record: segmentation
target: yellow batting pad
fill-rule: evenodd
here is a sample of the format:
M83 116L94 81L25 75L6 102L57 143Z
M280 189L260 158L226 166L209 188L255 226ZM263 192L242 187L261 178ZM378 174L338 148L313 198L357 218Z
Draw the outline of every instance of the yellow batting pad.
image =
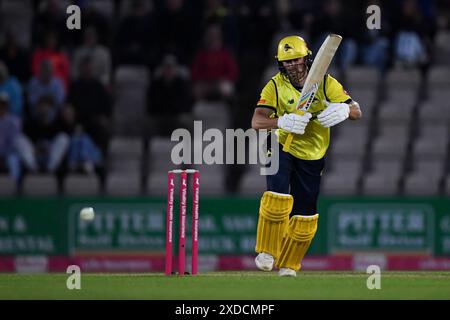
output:
M298 271L301 267L301 262L308 249L317 230L319 214L316 214L312 216L308 216L294 215L290 220L286 236L283 241L280 254L274 265L278 268L289 268Z
M281 248L281 243L287 227L289 219L289 214L291 213L293 205L293 197L288 194L284 194L266 191L261 198L257 231L256 244L255 251L259 253L264 252L270 254L275 258L278 256Z

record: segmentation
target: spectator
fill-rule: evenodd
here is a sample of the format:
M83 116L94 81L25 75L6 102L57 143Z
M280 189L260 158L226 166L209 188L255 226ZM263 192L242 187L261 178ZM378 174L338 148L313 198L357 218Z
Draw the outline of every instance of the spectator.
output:
M192 105L189 88L188 75L187 68L179 65L174 55L166 55L161 64L156 70L154 74L154 80L147 92L147 110L149 117L149 135L165 135L169 136L173 130L180 127L187 128L192 127L192 120L190 116Z
M311 29L318 12L322 10L322 1L310 0L292 0L290 4L290 8L286 11L285 18L287 20L287 25L293 30L297 31L304 35L304 40L309 39L311 33ZM284 18L283 15L279 15L280 20ZM286 22L280 21L284 25Z
M62 39L68 39L68 36L70 36L69 31L66 26L66 21L65 8L62 7L60 0L43 0L45 1L40 1L38 6L36 9L37 13L34 17L33 22L33 26L32 30L33 34L33 42L35 45L43 42L42 36L47 34L50 31L65 31L65 33L62 37Z
M91 138L83 131L81 126L77 126L76 132L72 137L68 157L68 163L70 170L75 171L79 171L90 174L90 173L94 172L95 168L101 167L103 164L102 155L100 150L95 144Z
M98 44L109 46L111 41L110 36L110 22L104 13L99 10L95 5L95 0L88 1L78 1L82 14L82 26L81 30L70 30L70 34L72 35L72 43L76 46L81 45L84 39L84 30L88 28L96 30L96 38L98 38Z
M196 99L223 99L227 100L232 98L234 94L234 86L238 76L238 66L231 53L223 46L222 33L219 25L215 24L211 24L206 30L204 40L204 47L197 52L192 67L192 78L194 86L194 94Z
M263 53L270 52L270 59L273 60L273 55L271 51L266 49L270 46L269 38L270 40L278 27L278 22L275 13L275 4L270 0L253 0L239 3L238 14L240 29L240 34L239 57L248 56L250 62L256 59L261 65L264 61L266 57L260 53L263 48Z
M15 144L21 132L20 120L16 116L9 112L9 98L7 94L1 91L0 96L0 168L3 172L6 168L19 187L22 175L22 169L19 156L16 151Z
M197 45L197 39L196 35L199 34L199 19L191 9L191 2L189 5L183 0L165 0L163 9L161 11L158 15L157 25L158 35L158 46L160 47L160 51L164 54L169 52L177 56L178 60L184 64L191 64L194 52Z
M369 0L367 3L367 7L371 5L378 5L383 13L381 16L381 29L376 29L366 30L362 32L362 39L360 47L362 64L375 66L382 76L387 70L390 60L389 52L390 48L390 38L392 37L391 30L392 27L389 20L389 11L384 8L380 0Z
M65 91L64 86L61 80L53 75L53 66L50 60L43 60L40 67L38 76L33 77L30 81L28 88L28 97L30 112L32 116L35 116L37 103L42 97L46 96L50 96L53 100L56 107L51 117L54 118L65 99Z
M5 39L5 43L0 48L0 60L4 61L8 68L11 75L14 76L23 84L27 83L29 81L31 73L30 69L29 56L28 52L24 49L19 46L13 33L10 31L6 33Z
M68 136L64 131L59 118L53 116L57 111L57 107L52 98L43 96L39 99L36 105L36 112L34 117L30 117L26 122L25 129L26 136L19 140L18 149L27 167L34 171L40 171L52 173L56 173L61 167L68 150L70 141Z
M92 173L95 168L99 168L103 165L101 152L99 149L94 143L90 137L84 130L82 126L76 122L76 117L75 110L70 106L64 106L61 111L61 121L63 129L70 137L70 145L67 157L67 162L69 170L73 172Z
M106 153L110 136L112 105L111 97L101 82L94 78L92 62L91 58L87 56L82 59L79 79L73 82L70 91L67 101L74 108L76 117L76 122L82 125L84 131L94 140L95 144L99 146L103 153Z
M22 87L18 80L13 76L9 76L9 71L6 65L0 60L0 93L7 93L9 100L9 112L15 115L21 120L23 116L23 96Z
M431 61L432 36L433 32L429 24L425 22L424 18L419 10L418 3L414 0L406 0L402 2L401 11L399 17L396 21L395 29L396 33L394 43L394 63L406 66L418 66L423 69L427 67Z
M148 65L153 66L155 58L157 54L156 50L152 49L155 44L155 26L156 18L144 0L131 0L131 12L121 21L117 31L116 44L116 56L117 54L116 63L117 64Z
M203 12L203 16L204 30L211 24L219 24L223 32L223 41L228 49L232 51L233 53L237 52L237 45L239 40L238 36L240 35L238 28L238 20L232 8L225 4L223 0L205 0L205 8Z
M66 89L67 89L70 82L70 64L69 59L66 54L61 51L58 47L58 40L56 32L48 32L45 37L44 42L44 46L37 48L33 54L32 59L32 72L35 77L39 73L41 64L43 60L50 60L53 66L54 75L62 80Z
M82 46L77 49L74 54L72 70L73 80L78 80L81 67L81 63L84 57L89 57L91 60L93 71L93 77L104 85L106 86L110 84L111 66L111 59L110 54L107 48L98 43L96 28L92 27L86 27L84 35L84 41Z
M343 70L345 70L356 62L357 58L359 37L361 29L366 26L360 23L360 19L356 19L358 15L346 13L340 0L325 0L323 3L323 9L312 24L311 31L312 31L311 38L313 44L312 48L313 54L316 54L328 34L333 33L341 35L344 38L334 59L339 67Z

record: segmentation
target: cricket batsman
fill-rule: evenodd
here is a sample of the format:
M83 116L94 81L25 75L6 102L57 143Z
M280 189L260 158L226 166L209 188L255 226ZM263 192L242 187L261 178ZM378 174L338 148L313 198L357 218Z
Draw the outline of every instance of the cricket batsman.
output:
M325 75L307 112L302 115L296 113L296 105L312 63L311 53L303 38L296 36L288 36L279 41L276 59L280 71L268 81L262 91L252 119L252 129L274 129L280 147L279 156L279 169L276 174L267 176L267 190L263 195L260 203L255 250L258 254L255 260L256 266L262 271L271 271L274 266L279 269L279 276L296 276L296 272L300 270L302 261L316 233L319 217L317 206L321 177L325 162L324 158L330 141L330 128L348 119L355 120L361 118L362 114L358 103L351 98L340 83L329 74ZM295 134L288 151L282 150L289 133Z

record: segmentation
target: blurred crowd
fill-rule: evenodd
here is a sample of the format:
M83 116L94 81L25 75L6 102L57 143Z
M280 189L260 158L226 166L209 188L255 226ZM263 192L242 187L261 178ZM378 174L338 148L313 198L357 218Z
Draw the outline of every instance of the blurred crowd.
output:
M152 79L147 92L147 135L169 135L173 128L189 126L193 105L200 100L219 100L226 103L232 116L232 127L248 128L261 85L261 77L266 66L273 64L278 40L286 34L301 34L315 53L326 35L331 32L343 35L344 41L336 59L336 66L345 74L346 68L355 65L368 65L376 67L381 78L391 67L399 65L421 69L425 80L427 71L433 63L435 37L438 30L450 28L450 1L416 0L369 1L317 0L160 0L110 0L114 9L112 15L106 15L93 3L97 0L80 0L71 2L80 6L82 14L82 30L69 30L66 26L66 8L60 0L31 1L33 11L29 45L21 44L11 25L0 22L0 170L7 171L15 178L19 189L25 173L46 172L56 174L61 187L64 177L70 172L96 173L103 182L107 171L108 144L113 133L112 120L114 101L114 73L120 65L139 65L149 70ZM369 30L366 26L366 7L374 3L381 7L381 29Z

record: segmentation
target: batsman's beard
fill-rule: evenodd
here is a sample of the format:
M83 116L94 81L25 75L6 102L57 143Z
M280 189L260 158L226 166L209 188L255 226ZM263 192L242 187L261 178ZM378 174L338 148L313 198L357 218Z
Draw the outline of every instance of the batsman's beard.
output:
M288 66L285 67L286 73L287 76L293 86L298 88L303 86L305 79L306 81L307 73L307 69L306 65L302 63L303 64L296 64Z

